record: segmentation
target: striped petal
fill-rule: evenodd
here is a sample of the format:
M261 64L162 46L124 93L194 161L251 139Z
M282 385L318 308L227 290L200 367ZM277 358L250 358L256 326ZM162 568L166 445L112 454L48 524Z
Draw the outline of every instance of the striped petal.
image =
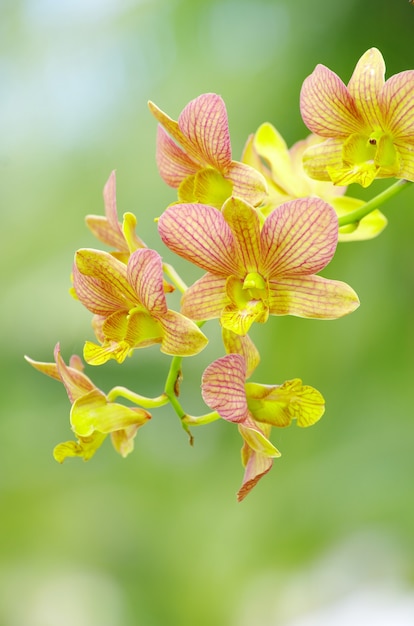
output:
M253 206L259 206L265 200L267 193L267 184L263 175L258 171L247 164L236 161L232 161L226 172L226 178L232 182L233 186L233 195L241 198Z
M382 94L381 103L382 108L385 114L386 127L391 133L396 141L409 141L412 145L414 142L414 70L408 70L395 75L386 81Z
M76 265L73 266L73 284L75 293L77 298L88 310L97 315L105 317L120 309L124 310L129 307L122 292L118 288L107 282L102 281L90 276L85 276L80 273Z
M303 120L307 127L314 133L323 137L334 137L338 138L345 137L355 132L359 132L364 126L364 121L359 113L354 100L348 89L336 74L323 65L317 65L313 73L306 78L302 86L300 97L300 107Z
M240 335L235 333L230 330L223 327L222 330L222 337L225 348L227 354L233 353L240 354L244 359L246 367L246 378L249 378L260 362L260 355L258 350L251 339L248 335Z
M311 178L321 181L332 181L329 170L335 171L340 170L343 166L343 160L342 156L344 139L329 139L316 145L311 146L304 151L303 156L303 166L306 173Z
M139 300L142 304L153 316L157 317L166 313L167 307L163 282L163 273L161 256L154 250L146 248L135 251L129 258L127 269L127 276L128 280L135 290Z
M370 128L381 127L383 118L380 106L380 97L381 91L384 85L385 65L382 55L379 50L375 48L371 48L361 57L356 66L348 85L348 89L355 102L358 109L362 114L367 124Z
M178 188L181 182L187 177L193 174L199 169L199 165L192 160L170 137L166 132L162 126L158 126L156 148L156 160L159 171L162 178L167 184L174 188Z
M212 319L219 318L224 307L229 304L229 299L226 292L226 278L218 277L208 272L192 285L188 289L184 294L181 301L181 312L187 317L196 321L202 321Z
M263 254L263 272L270 278L278 276L302 276L318 272L326 266L334 255L337 243L338 231L338 221L335 211L330 205L318 198L312 197L306 197L288 202L275 209L266 219L261 233Z
M178 125L183 134L191 143L191 148L190 156L196 156L203 162L225 173L230 165L231 161L231 147L226 107L222 98L215 93L207 93L200 96L190 102L183 110L178 119Z
M223 419L233 422L241 422L247 418L248 414L247 404L244 385L245 385L246 371L245 361L241 355L237 354L230 354L216 360L207 367L202 376L202 396L205 403L212 409L217 411Z
M201 204L176 204L167 208L158 220L158 230L163 241L173 252L203 269L219 276L225 276L242 272L243 268L239 260L237 245L233 233L221 213L213 207Z
M329 280L318 276L309 276L300 278L293 277L289 278L283 278L278 281L270 281L269 286L269 301L270 315L292 315L305 318L324 319L335 319L352 312L360 305L356 294L349 285L340 281Z
M400 173L399 171L398 177L414 182L414 143L401 143L396 141L395 146L397 150L400 157L401 163Z
M259 453L250 448L246 442L242 449L242 458L245 471L242 484L237 494L237 499L239 503L244 499L263 476L269 472L273 464L273 458L269 456Z
M182 314L169 310L158 320L163 330L163 335L160 349L163 353L176 356L191 356L199 353L208 343L207 339L196 324Z
M260 244L260 224L258 214L251 206L240 199L231 197L224 205L222 212L224 218L229 225L239 246L239 252L245 272L257 272L260 264L261 251Z

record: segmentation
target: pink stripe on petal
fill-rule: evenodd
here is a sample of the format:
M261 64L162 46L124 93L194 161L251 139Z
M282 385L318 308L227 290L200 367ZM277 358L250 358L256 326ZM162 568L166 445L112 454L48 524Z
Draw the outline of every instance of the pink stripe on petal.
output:
M332 168L339 171L343 166L342 152L343 148L343 139L328 139L319 144L309 147L303 154L303 164L306 174L311 177L321 181L331 181L331 177L328 173L327 168Z
M238 503L242 501L265 474L269 472L273 464L273 458L263 455L252 450L250 450L249 456L246 465L242 484L237 494Z
M356 107L355 102L347 88L338 76L324 65L317 65L313 73L306 78L302 86L300 97L300 107L303 121L312 132L323 137L345 137L356 132L360 132L364 123Z
M135 302L136 296L127 279L127 272L126 265L107 252L93 249L79 249L75 255L75 263L80 273L86 276L89 276L99 280L103 283L110 285L112 290L117 290L121 296L127 301Z
M187 105L179 116L178 123L182 132L189 140L193 147L190 156L197 157L203 162L225 173L231 162L231 148L226 107L222 98L216 94L208 93L200 96L193 100Z
M233 233L219 210L207 205L197 204L178 204L169 206L159 219L158 224L159 233L164 243L175 253L201 268L217 275L226 276L232 274L239 274L243 269L238 257L237 246Z
M246 369L244 360L242 356L238 354L229 354L215 361L207 367L202 376L202 396L205 403L212 409L217 411L223 419L234 422L242 422L248 415L247 404L244 385L245 383Z
M66 365L61 355L59 342L55 347L54 356L57 367L58 373L68 395L69 399L72 403L77 399L95 389L99 391L92 382L86 375L79 371Z
M169 310L163 317L159 319L159 323L163 329L164 333L160 349L164 353L176 356L191 356L199 353L207 345L208 340L196 324L183 315L174 311Z
M399 140L409 140L410 144L414 144L414 70L409 70L395 75L386 81L382 94L381 101L381 106L385 116L386 129L392 133L394 139Z
M316 276L308 276L301 278L283 278L279 281L270 281L269 286L269 307L271 315L292 315L305 318L322 319L336 319L352 312L359 306L359 300L357 295L349 285L340 281L331 280Z
M232 161L230 166L227 171L226 178L232 182L233 186L233 195L241 198L253 206L259 206L265 199L267 192L267 184L262 174L252 167L247 164L236 161Z
M222 211L223 217L229 225L239 246L239 254L246 272L257 272L260 262L260 222L256 211L248 204L237 198L231 197L224 205Z
M197 172L201 167L187 156L187 155L168 135L162 126L158 126L157 136L156 159L158 168L161 176L167 184L174 188L178 188L181 182L187 177Z
M333 208L321 199L314 197L307 197L298 199L282 204L271 213L265 221L261 232L263 256L263 271L269 278L286 275L293 276L303 276L318 272L326 266L334 255L337 243L338 233L338 219Z
M181 302L181 312L186 316L195 321L200 321L219 318L222 311L230 302L226 292L226 278L218 277L208 272L192 285L183 295Z
M361 57L356 66L348 85L348 90L355 100L356 106L363 116L367 125L371 128L382 124L382 113L379 104L379 96L384 85L385 65L382 55L376 48L371 48Z
M119 309L129 309L133 302L127 302L122 292L111 284L90 276L83 276L74 264L73 271L73 284L76 295L79 300L88 310L97 315L106 317Z
M143 305L152 315L157 316L164 314L167 310L166 300L164 291L163 280L162 260L159 254L154 250L144 248L136 251L131 255L128 262L127 271L128 280L136 291L139 300Z

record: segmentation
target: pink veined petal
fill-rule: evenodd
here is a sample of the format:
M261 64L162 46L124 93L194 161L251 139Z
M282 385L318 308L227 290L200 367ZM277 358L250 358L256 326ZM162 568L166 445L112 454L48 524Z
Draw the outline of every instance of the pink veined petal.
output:
M342 150L343 150L343 139L329 139L319 144L307 148L303 154L303 164L306 174L312 178L322 181L332 181L327 168L331 168L334 170L340 170L343 166ZM337 189L342 189L338 185Z
M163 329L164 333L160 349L163 353L176 356L191 356L199 353L207 345L208 340L195 323L180 313L168 309L165 315L159 319L159 323Z
M395 146L400 156L401 160L401 166L400 171L398 177L414 182L414 144L395 142Z
M65 388L71 403L93 390L99 391L89 378L86 375L79 371L66 365L61 355L59 342L55 347L54 356L60 378Z
M187 317L196 321L201 321L219 318L224 308L230 302L226 292L226 278L216 276L208 272L186 290L181 301L181 312Z
M202 376L202 396L205 403L212 409L217 411L223 419L233 422L242 422L248 415L248 411L244 385L245 384L246 370L244 359L240 354L230 354L216 360L206 368Z
M80 273L76 265L73 265L73 284L76 295L80 302L91 312L101 316L107 316L119 309L129 309L132 302L127 302L125 297L121 291L111 284L95 278L91 276L85 276Z
M127 247L124 236L120 229L114 230L112 226L109 223L107 218L103 216L93 215L87 215L85 219L87 226L98 240L115 249L121 251L127 250Z
M118 231L121 236L122 232L118 222L117 206L116 199L116 175L115 171L112 171L104 187L103 193L105 209L105 214L109 224L114 231Z
M223 327L222 330L222 335L223 343L225 347L226 353L236 353L242 355L245 361L246 369L246 379L250 377L253 372L259 364L260 360L260 355L258 350L251 339L248 335L239 335Z
M319 64L311 75L306 78L302 86L300 97L300 107L303 120L306 125L313 133L325 137L345 137L356 132L360 132L364 124L363 120L358 111L354 100L345 85L337 75L325 66Z
M129 281L136 291L139 300L146 309L153 315L158 317L167 311L167 307L163 283L163 279L162 260L159 254L155 250L144 248L135 251L129 258L127 269L127 276Z
M269 281L269 307L271 315L292 315L300 317L318 319L336 319L354 311L359 305L358 297L351 287L345 283L316 276L309 276L300 278L293 277L280 279L280 281Z
M383 118L379 102L381 91L384 85L385 65L382 55L379 50L375 48L371 48L361 57L356 66L348 85L348 89L355 102L358 109L362 114L368 126L372 128L378 125L382 126L382 120Z
M246 461L245 471L242 484L237 494L238 503L242 501L265 474L269 472L273 464L273 458L260 454L249 448L248 453L248 457ZM246 449L248 444L243 444Z
M178 119L179 128L192 144L193 149L188 155L198 157L201 161L225 173L231 162L231 147L226 107L222 98L215 93L208 93L199 96L190 102L183 110Z
M225 177L233 183L233 195L241 198L253 206L259 206L264 200L267 193L267 184L263 175L254 168L247 164L236 161L232 161L226 173Z
M260 224L257 212L248 204L238 198L232 197L224 204L222 211L223 217L229 225L239 246L239 252L245 272L257 272L260 264L261 249L260 248Z
M205 270L220 276L227 276L231 274L238 274L244 272L238 256L237 245L233 234L220 211L210 206L201 204L176 204L167 208L158 220L158 229L163 242L175 253Z
M174 188L178 188L181 182L187 177L197 172L201 167L191 159L168 135L160 124L157 131L156 157L157 165L161 176L167 184Z
M263 256L263 272L270 278L283 275L295 276L303 276L317 272L324 268L332 258L335 252L338 236L338 218L333 208L321 199L314 197L307 197L298 199L282 204L271 213L266 219L261 232Z
M93 249L79 249L75 255L75 263L80 273L86 276L90 276L103 282L102 283L110 285L113 290L118 292L121 298L123 297L126 303L129 300L134 302L136 298L136 294L128 282L126 265L107 252Z
M396 74L386 81L382 92L381 103L382 110L384 111L386 128L389 130L396 142L405 140L414 145L414 70L409 70Z

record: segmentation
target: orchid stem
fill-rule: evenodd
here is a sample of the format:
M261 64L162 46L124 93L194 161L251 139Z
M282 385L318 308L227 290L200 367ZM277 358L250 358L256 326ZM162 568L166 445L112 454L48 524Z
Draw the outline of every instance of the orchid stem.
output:
M176 288L182 293L186 291L188 287L179 275L173 266L167 263L163 263L163 268L164 272L168 278L172 281Z
M354 223L359 221L378 207L400 192L411 184L411 182L404 179L401 179L367 202L361 207L339 218L338 223L339 227Z
M131 391L126 388L121 386L117 386L112 389L107 395L109 401L111 402L118 397L122 397L129 400L135 404L144 408L155 408L163 406L169 402L169 398L165 393L155 398L150 398L143 396Z

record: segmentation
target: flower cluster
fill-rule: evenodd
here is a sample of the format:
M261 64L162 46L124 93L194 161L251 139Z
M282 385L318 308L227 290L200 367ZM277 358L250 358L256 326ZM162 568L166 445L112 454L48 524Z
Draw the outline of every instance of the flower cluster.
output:
M152 399L122 387L115 387L106 395L84 374L81 358L74 355L66 366L57 344L53 364L26 359L35 369L63 383L71 403L70 422L76 440L59 444L53 452L58 463L76 455L88 461L109 433L116 451L125 456L131 452L137 429L151 419L149 411L169 403L192 440L190 427L209 423L220 418L237 425L242 441L244 476L237 496L241 501L268 471L280 453L270 438L272 428L285 428L295 419L299 427L310 427L322 417L326 407L321 393L298 379L269 384L250 382L261 358L249 334L252 324L266 324L270 316L291 315L322 320L335 319L353 312L359 305L358 296L347 283L318 275L334 257L338 242L376 237L386 227L387 220L376 207L414 178L414 71L405 71L384 82L385 65L379 50L371 49L360 58L347 88L335 73L320 64L304 82L300 97L302 117L312 134L288 148L280 133L268 122L248 137L240 162L233 159L226 107L221 96L209 92L193 99L182 111L176 122L150 101L149 107L158 122L156 160L161 178L177 192L177 199L158 215L158 232L163 243L174 253L205 272L189 288L171 265L164 263L158 251L148 248L136 232L137 219L129 212L119 221L116 200L116 179L113 171L104 188L105 216L89 215L85 220L93 235L111 250L77 249L72 270L72 295L93 314L92 327L96 341L85 341L83 356L87 364L98 367L111 359L121 363L136 351L158 343L161 352L172 357L169 372L161 394ZM197 355L208 343L201 328L208 320L219 320L224 352L201 374L201 395L210 412L199 416L188 415L179 399L183 358ZM346 194L348 184L358 183L366 188L376 178L401 178L386 195L367 202ZM168 295L177 288L182 294L179 312L169 307ZM119 395L135 406L114 402Z

